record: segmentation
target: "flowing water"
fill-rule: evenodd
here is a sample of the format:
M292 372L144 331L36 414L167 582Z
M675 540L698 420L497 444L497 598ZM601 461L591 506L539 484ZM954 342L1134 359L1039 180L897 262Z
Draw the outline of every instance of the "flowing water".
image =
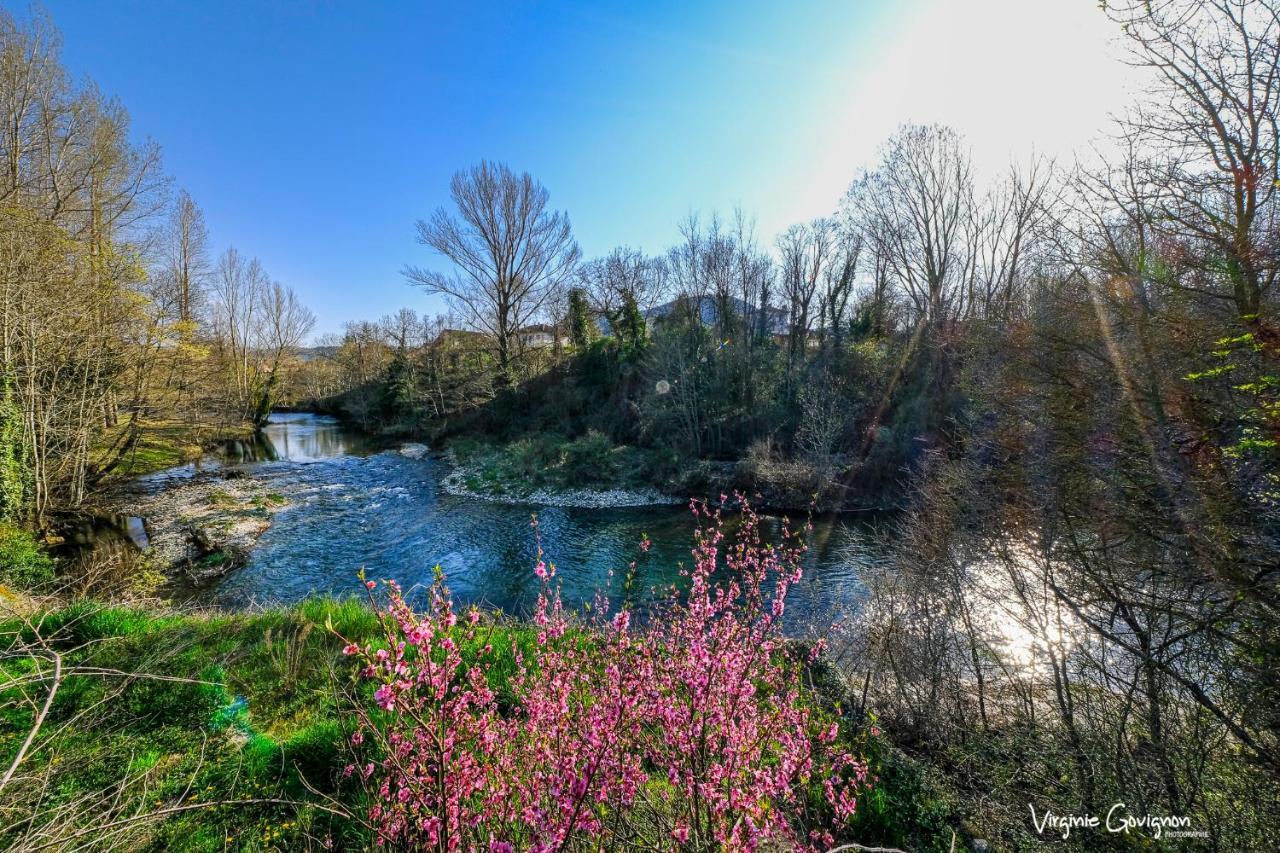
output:
M393 449L381 449L343 429L335 419L304 413L275 414L257 441L230 446L220 460L203 464L239 468L288 500L254 550L248 565L191 594L198 603L243 606L297 601L313 593L351 594L361 591L355 574L362 566L372 578L395 578L406 588L429 584L439 564L457 601L498 606L511 613L528 613L539 587L532 571L538 545L529 522L535 512L546 560L556 563L566 604L582 604L601 592L617 601L627 564L635 559L637 598L679 580L679 563L688 563L694 525L688 508L676 506L588 509L502 504L448 494L439 486L448 464L432 457L410 458ZM859 570L881 557L871 525L844 516L815 519L803 578L788 600L788 619L827 620L834 612L856 605L863 592ZM150 477L150 488L163 488L173 480L191 476L194 468L186 466ZM777 536L780 519L767 519L770 535ZM638 544L646 534L653 545L642 555Z

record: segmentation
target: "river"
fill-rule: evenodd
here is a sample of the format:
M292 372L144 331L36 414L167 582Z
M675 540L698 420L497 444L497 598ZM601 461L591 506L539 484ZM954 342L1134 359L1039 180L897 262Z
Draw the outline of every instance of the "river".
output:
M219 458L207 459L199 467L235 467L289 501L257 543L247 565L201 589L181 591L181 596L200 604L239 607L293 602L315 593L346 595L360 591L356 573L362 566L372 578L396 578L406 589L431 583L434 566L441 566L456 600L527 615L539 586L532 571L538 544L529 522L536 512L545 557L556 564L566 604L590 602L599 591L617 598L628 562L636 560L636 587L643 597L678 580L680 563L688 564L694 523L687 507L669 506L595 509L506 504L447 494L440 485L448 463L431 457L411 458L392 448L380 448L328 417L304 413L276 413L256 441L232 445ZM809 535L804 576L788 599L788 621L825 620L856 605L863 594L860 571L882 557L871 524L847 516L817 518ZM146 490L163 489L192 475L196 467L189 465L145 477L136 484ZM781 520L768 517L766 526L775 537ZM643 555L639 543L647 535L653 544Z

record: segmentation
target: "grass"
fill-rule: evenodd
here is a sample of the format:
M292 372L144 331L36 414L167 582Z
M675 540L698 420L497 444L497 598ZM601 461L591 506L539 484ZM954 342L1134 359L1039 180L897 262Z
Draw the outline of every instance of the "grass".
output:
M5 521L0 521L0 583L8 584L20 589L34 588L52 580L54 576L54 563L30 532Z
M73 674L64 680L42 732L58 732L50 747L32 753L21 769L30 778L47 777L42 796L34 784L16 784L0 796L0 809L48 811L59 806L86 812L128 772L138 780L120 801L131 809L154 810L180 803L197 807L151 823L127 846L151 850L294 849L329 841L341 848L365 848L370 842L358 824L325 812L315 791L336 796L360 812L362 792L344 787L340 772L347 762L345 742L351 720L348 691L357 690L341 652L342 637L359 642L378 642L378 622L362 601L313 598L294 607L235 614L178 614L81 602L44 615L40 632L66 654L65 665L191 679L174 681ZM500 697L510 693L506 681L516 667L510 656L511 640L529 650L535 640L529 627L501 622L494 624L493 648L499 659L490 676ZM31 707L0 691L0 760L6 768L33 721ZM268 804L198 807L201 801L282 798L307 802L302 808ZM0 658L0 683L30 669L29 658ZM31 631L14 618L0 624L0 637L8 640ZM0 827L0 848L14 840ZM463 656L474 657L481 650L467 647ZM1 821L18 832L16 820Z
M150 473L192 461L202 455L208 442L223 438L242 437L253 431L249 425L229 426L160 419L141 420L139 436L134 446L111 473L111 479L123 479ZM102 461L109 449L114 446L128 425L124 420L117 426L104 430L99 437L95 455Z
M218 508L226 508L237 507L240 503L239 499L227 492L219 489L213 489L208 494L208 501L211 506Z

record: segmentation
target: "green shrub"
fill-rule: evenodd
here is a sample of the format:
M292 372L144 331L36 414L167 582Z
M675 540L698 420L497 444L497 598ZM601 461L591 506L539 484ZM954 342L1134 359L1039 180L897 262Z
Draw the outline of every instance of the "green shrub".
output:
M860 797L851 832L862 841L888 844L892 847L923 851L945 851L949 849L950 831L956 819L951 802L952 793L929 766L909 757L886 739L879 737L867 737L861 740L861 748L878 783Z
M605 434L592 430L581 437L563 446L563 459L562 474L567 484L594 483L611 483L616 473L613 452L613 444Z
M54 576L54 564L52 559L41 547L31 533L6 522L0 522L0 581L25 589L36 588L51 581Z

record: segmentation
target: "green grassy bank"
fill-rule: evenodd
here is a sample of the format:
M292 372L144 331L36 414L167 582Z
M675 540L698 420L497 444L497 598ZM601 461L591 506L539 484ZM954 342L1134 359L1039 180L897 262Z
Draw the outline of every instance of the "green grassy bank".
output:
M122 480L162 470L196 460L211 446L219 441L251 438L255 430L248 421L238 424L220 424L160 419L144 419L134 426L137 434L121 453L118 448L129 439L124 433L131 425L124 423L105 430L97 436L94 454L96 464L103 466L110 464L118 453L119 457L108 474L108 480Z
M335 632L355 641L374 641L379 630L372 612L358 600L313 599L294 607L250 613L175 613L81 602L46 613L0 620L0 684L10 688L0 692L0 758L6 768L30 731L39 705L21 699L47 695L54 652L61 656L62 676L54 702L29 753L0 799L0 848L17 846L33 831L60 847L82 831L93 834L93 847L108 841L103 828L118 820L111 833L125 849L171 850L365 848L371 843L360 824L333 811L363 812L363 791L342 781L351 702L361 701ZM532 644L533 636L525 626L500 623L494 625L494 650ZM498 681L512 670L499 665L491 671Z
M185 612L80 602L23 616L11 611L0 620L0 768L8 768L27 737L50 686L55 654L62 669L56 696L23 762L0 795L0 849L38 849L241 850L369 849L373 839L358 819L369 807L363 788L343 778L355 703L369 702L370 686L354 684L351 661L341 654L343 640L378 642L376 616L362 601L316 598L292 607L239 613ZM910 849L945 849L948 809L921 772L881 739L850 731L880 781L860 804L856 829L860 838L913 844ZM498 617L488 638L498 659L485 668L502 704L515 665L510 652L513 643L529 654L536 640L532 627ZM464 660L474 660L480 647L463 647Z

